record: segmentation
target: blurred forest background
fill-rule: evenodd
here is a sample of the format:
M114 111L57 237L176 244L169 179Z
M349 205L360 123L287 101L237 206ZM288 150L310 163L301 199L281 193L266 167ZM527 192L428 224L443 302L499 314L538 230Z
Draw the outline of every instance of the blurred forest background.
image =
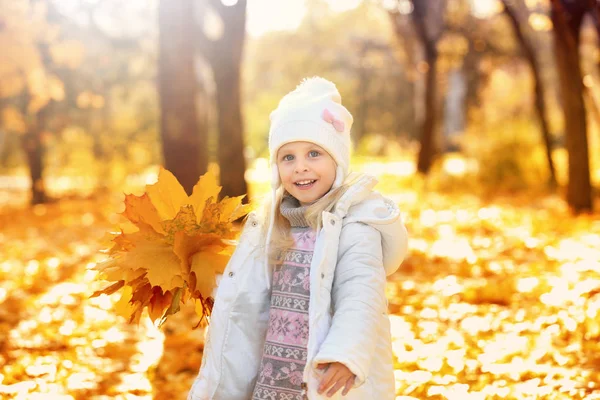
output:
M204 171L216 171L226 196L249 194L250 202L269 190L268 145L269 114L281 98L305 77L320 75L335 82L354 118L353 168L379 177L378 189L400 204L410 235L410 255L388 284L398 399L600 399L600 169L600 6L594 0L23 0L0 1L0 397L10 399L183 399L201 365L203 330L192 331L193 310L182 310L158 330L146 317L139 326L129 325L114 312L117 295L88 297L103 286L90 269L105 257L97 252L112 245L106 232L121 230L124 193L142 194L145 185L155 182L161 164L174 173L188 193Z
M397 162L384 169L403 178L425 173L432 189L460 188L482 193L562 188L574 210L591 210L594 196L591 187L600 181L599 21L595 1L501 0L357 1L298 0L282 6L266 0L186 3L147 1L120 2L86 0L66 1L7 1L0 10L0 162L2 203L25 201L14 193L23 193L32 181L30 200L35 204L66 195L122 188L126 181L145 181L163 163L188 189L210 165L220 171L224 194L237 195L247 193L246 181L265 179L269 114L281 97L307 76L320 75L336 82L346 104L356 118L353 130L357 162L376 159Z

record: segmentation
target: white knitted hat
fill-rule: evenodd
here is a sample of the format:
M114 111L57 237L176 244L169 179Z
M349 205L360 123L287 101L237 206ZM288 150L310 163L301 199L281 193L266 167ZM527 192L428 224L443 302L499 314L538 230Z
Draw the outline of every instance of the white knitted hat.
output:
M350 132L354 118L342 104L340 95L334 83L320 77L305 78L294 90L283 97L278 106L270 115L271 125L269 135L270 162L272 173L272 203L268 231L266 241L266 251L269 255L269 245L274 225L274 218L276 198L276 191L281 185L276 159L278 150L284 145L291 142L300 141L315 143L328 152L337 163L336 176L332 188L340 187L349 173L351 146ZM266 282L270 286L272 272L267 255L264 270Z
M353 122L353 118L349 111L342 105L341 97L334 83L320 77L305 78L294 90L283 97L278 106L270 115L271 125L269 136L270 161L272 170L272 188L277 189L281 183L276 163L277 153L280 147L290 142L301 141L315 143L327 151L335 161L337 165L336 178L332 188L340 186L348 175L349 169L351 146L350 130Z

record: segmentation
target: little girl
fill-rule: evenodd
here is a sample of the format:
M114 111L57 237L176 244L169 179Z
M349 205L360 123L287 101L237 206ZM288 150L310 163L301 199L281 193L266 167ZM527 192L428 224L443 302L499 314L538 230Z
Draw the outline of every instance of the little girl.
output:
M393 400L395 396L390 330L385 293L386 276L397 270L407 251L407 234L396 205L373 190L376 179L366 175L348 177L351 145L350 133L353 117L342 104L340 95L334 84L322 78L315 77L303 81L295 90L284 96L270 117L269 145L272 171L272 200L263 218L252 212L247 219L237 248L225 270L217 289L200 371L188 395L188 400L301 400L310 399Z

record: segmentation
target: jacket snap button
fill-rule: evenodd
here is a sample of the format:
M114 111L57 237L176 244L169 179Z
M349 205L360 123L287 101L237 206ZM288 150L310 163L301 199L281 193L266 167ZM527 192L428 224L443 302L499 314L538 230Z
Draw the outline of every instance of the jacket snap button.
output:
M306 382L302 382L301 385L301 389L305 389L304 390L308 387L307 386Z
M259 224L255 221L252 221L251 224L254 228L255 227Z
M231 272L230 271L228 275L230 276L228 277L233 277L234 276L234 272L232 271Z
M321 273L321 277L324 278L325 276L325 274L323 273Z
M335 225L335 220L331 219L333 220L330 220L331 225Z

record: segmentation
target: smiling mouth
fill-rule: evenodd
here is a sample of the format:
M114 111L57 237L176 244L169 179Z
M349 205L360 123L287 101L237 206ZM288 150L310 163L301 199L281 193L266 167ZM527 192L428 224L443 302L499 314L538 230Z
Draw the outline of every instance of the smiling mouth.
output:
M305 188L309 187L315 183L317 181L315 180L304 180L293 183L298 187L301 188Z

